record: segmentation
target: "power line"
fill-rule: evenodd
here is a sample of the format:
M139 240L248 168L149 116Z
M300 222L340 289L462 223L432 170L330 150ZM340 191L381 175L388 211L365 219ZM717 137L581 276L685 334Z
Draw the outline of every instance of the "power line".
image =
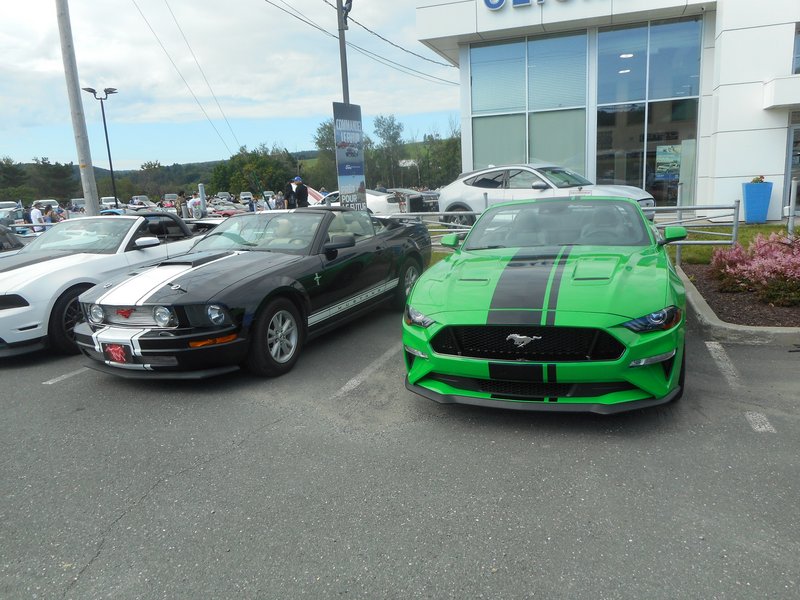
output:
M237 144L240 149L242 146L233 130L229 121L223 110L221 105L196 56L186 36L172 10L169 4L168 0L164 0L165 4L171 15L176 26L180 32L194 60L196 65L202 76L215 102L227 125L229 130Z
M352 16L348 16L348 21L354 23L371 34L391 45L407 53L434 64L440 66L456 68L454 65L437 61L416 53L397 44L374 31L356 20ZM322 0L336 11L337 7L332 4L329 0Z
M135 6L158 43L161 47L167 57L175 70L178 74L210 124L215 131L230 155L234 155L232 152L217 128L197 97L188 82L184 77L157 34L156 33L143 13L135 0L131 0L134 5Z
M376 61L388 67L408 75L422 79L432 83L437 83L456 86L459 84L403 65L392 60L360 47L350 42L346 42L347 46ZM334 39L338 39L338 36L329 32L306 17L295 9L291 9L295 12L282 8L270 0L263 0L268 4L295 18L326 35Z

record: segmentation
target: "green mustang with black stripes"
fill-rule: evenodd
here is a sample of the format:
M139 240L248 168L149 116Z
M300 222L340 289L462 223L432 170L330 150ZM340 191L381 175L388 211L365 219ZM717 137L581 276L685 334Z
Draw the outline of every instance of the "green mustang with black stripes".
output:
M414 286L405 308L403 338L407 389L438 402L470 404L524 410L583 411L607 414L668 403L681 397L684 383L685 290L666 252L665 244L687 237L684 227L666 227L662 235L647 219L635 201L621 198L573 197L496 204L483 213L462 243L457 233L444 236L441 243L455 251L423 274Z

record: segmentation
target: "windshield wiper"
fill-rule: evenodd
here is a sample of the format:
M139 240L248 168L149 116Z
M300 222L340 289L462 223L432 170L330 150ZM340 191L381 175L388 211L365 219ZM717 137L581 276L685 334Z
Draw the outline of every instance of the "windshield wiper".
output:
M502 248L506 248L507 246L497 244L499 245L490 245L484 246L470 247L464 249L466 250L472 251L477 250L498 249Z

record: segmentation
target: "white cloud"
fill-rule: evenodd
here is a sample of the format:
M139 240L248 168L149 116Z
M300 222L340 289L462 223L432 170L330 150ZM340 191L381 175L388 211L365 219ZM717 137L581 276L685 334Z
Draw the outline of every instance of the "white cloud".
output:
M120 92L108 102L109 113L118 125L194 123L204 128L210 144L219 142L192 94L197 96L211 119L225 127L222 115L182 35L186 37L228 120L326 117L342 95L338 42L262 0L136 0L109 2L74 0L68 4L81 87L116 87ZM28 0L7 5L0 23L0 52L4 58L0 71L0 140L0 155L28 161L30 156L58 154L47 148L36 151L25 144L25 127L65 126L70 120L54 0ZM348 50L350 101L361 105L364 114L395 114L401 121L403 115L458 110L458 88L424 81L378 64L355 51ZM352 17L394 42L437 61L442 61L414 39L415 0L355 0ZM415 69L452 81L457 81L457 69L438 66L397 50L353 24L345 35L348 41ZM330 32L336 31L336 12L322 0L269 0L287 10L292 7ZM267 139L245 141L248 132L236 132L248 147L276 141ZM100 111L83 97L88 122ZM73 160L74 149L65 144L66 160ZM125 142L117 138L116 148Z

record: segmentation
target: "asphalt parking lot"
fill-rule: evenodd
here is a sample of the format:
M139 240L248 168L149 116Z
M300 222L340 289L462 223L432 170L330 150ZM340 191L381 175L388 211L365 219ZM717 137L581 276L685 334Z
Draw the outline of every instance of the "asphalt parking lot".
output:
M718 341L689 313L687 391L678 404L618 416L530 414L434 404L403 389L399 314L387 309L309 345L294 371L278 379L262 380L243 373L204 382L149 382L122 380L83 368L80 357L55 357L42 353L5 360L1 366L0 597L5 598L586 598L797 598L800 569L798 370L800 355L790 338L764 343Z

